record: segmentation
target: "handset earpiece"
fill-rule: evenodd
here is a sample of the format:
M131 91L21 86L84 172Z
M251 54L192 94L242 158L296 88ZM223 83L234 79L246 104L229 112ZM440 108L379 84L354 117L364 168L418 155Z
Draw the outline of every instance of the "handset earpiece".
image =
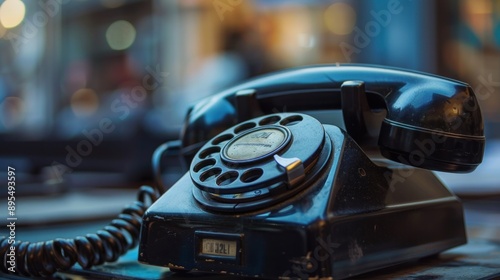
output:
M485 142L481 112L475 96L471 88L466 84L432 76L425 76L419 75L419 84L411 88L403 88L399 91L386 96L387 116L382 123L378 142L382 156L406 164L427 169L450 172L471 172L481 163L483 155Z

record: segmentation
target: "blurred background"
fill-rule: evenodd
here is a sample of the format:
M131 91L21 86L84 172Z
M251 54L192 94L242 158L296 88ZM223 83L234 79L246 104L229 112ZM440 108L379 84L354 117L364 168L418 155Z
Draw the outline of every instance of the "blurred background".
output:
M27 195L26 202L32 196L65 194L83 191L87 194L96 188L114 189L137 188L139 182L147 182L152 179L150 157L156 147L164 141L178 138L187 109L197 101L220 90L260 74L291 67L322 63L367 63L408 68L432 73L466 81L473 87L482 106L487 139L487 154L498 156L485 158L480 175L442 175L459 193L473 194L480 191L499 193L500 181L493 173L498 170L500 124L500 1L489 0L429 1L391 0L386 1L314 0L165 0L0 0L0 161L4 167L13 165L17 172L18 196ZM180 174L185 171L173 159L169 167L171 172ZM480 186L494 186L482 188L463 181L470 177ZM94 200L93 206L112 202ZM485 180L485 184L477 183L478 178ZM86 197L83 204L89 205ZM58 217L64 214L57 210Z

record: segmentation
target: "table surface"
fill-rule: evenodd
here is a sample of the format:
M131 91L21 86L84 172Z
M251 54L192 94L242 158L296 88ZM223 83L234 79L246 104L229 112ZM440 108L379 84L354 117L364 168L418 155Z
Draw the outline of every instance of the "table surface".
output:
M447 251L438 256L407 263L373 272L352 278L355 279L417 279L421 280L428 279L491 279L500 278L500 242L496 242L480 239L471 239L467 244ZM93 271L75 270L73 275L78 275L93 279L99 278L106 279L114 278L123 279L180 279L193 278L193 275L180 275L169 272L166 268L157 267L139 264L136 260L137 250L133 250L123 257L118 263L105 265L101 266ZM204 279L220 279L222 276L205 274L197 274L195 278ZM71 279L71 274L65 274L65 276ZM228 279L237 277L224 277Z

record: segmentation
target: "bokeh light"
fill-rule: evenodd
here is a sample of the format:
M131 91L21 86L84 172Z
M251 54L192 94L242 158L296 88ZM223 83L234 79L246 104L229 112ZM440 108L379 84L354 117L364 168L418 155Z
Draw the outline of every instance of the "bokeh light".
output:
M79 117L85 117L90 116L96 112L98 108L99 104L99 98L94 90L87 88L81 88L74 92L71 98L71 108L75 115Z
M478 14L487 15L492 13L493 9L493 1L487 0L466 0L463 6L465 10L472 14Z
M348 4L340 2L338 2L329 6L325 11L324 16L324 20L325 24L330 31L338 35L345 35L349 34L353 31L356 21L356 13L352 7Z
M1 4L0 9L0 23L3 27L7 28L11 28L15 27L20 24L23 20L25 16L25 7L24 3L20 0L6 0Z
M308 49L316 47L316 39L314 35L306 33L300 33L298 37L299 43L300 46Z
M130 47L133 43L135 39L136 35L136 31L134 27L130 22L124 20L120 20L112 23L108 28L106 32L106 38L109 45L113 50L124 50Z

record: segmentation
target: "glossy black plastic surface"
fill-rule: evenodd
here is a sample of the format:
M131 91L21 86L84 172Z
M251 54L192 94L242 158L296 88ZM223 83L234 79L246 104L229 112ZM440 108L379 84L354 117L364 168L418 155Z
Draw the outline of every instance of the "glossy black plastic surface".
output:
M310 67L293 69L266 75L222 92L194 106L188 114L182 138L186 159L190 161L195 151L209 139L232 125L262 114L285 111L342 109L341 86L345 81L360 81L364 83L366 99L371 109L386 109L387 113L378 140L383 155L393 160L420 167L453 172L465 172L474 170L481 161L484 148L484 137L482 116L475 96L470 86L461 82L427 74L399 69L361 65L322 65ZM422 141L422 136L435 142L433 147L424 151L418 141Z
M365 141L368 136L368 131L366 126L365 115L370 114L370 107L369 107L365 89L364 82L360 81L346 81L341 86L341 107L344 119L345 128L349 135L358 143Z

